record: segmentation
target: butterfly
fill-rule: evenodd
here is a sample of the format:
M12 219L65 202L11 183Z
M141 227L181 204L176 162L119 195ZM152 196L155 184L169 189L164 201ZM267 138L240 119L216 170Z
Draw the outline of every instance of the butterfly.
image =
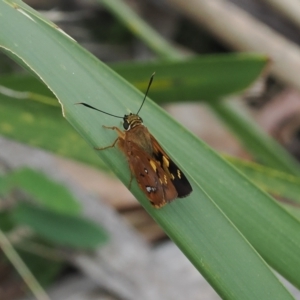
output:
M182 198L188 196L192 191L191 185L184 174L170 157L163 149L154 137L144 125L139 113L146 99L147 95L155 74L152 74L144 98L140 107L136 114L131 113L122 117L111 114L98 109L84 102L77 103L117 118L122 118L124 131L115 126L111 127L103 126L107 129L115 130L118 136L114 142L108 146L94 149L103 150L117 146L123 152L127 159L131 173L129 188L131 185L131 181L134 176L140 188L147 197L152 205L156 208L160 208L177 198Z

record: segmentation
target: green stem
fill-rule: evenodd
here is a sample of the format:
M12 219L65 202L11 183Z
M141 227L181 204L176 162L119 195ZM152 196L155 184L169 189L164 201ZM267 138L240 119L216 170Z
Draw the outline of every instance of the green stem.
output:
M146 23L133 11L122 1L118 0L98 0L102 5L106 7L109 11L125 24L127 28L143 41L150 48L156 53L163 59L171 60L174 59L182 59L183 55L178 51Z

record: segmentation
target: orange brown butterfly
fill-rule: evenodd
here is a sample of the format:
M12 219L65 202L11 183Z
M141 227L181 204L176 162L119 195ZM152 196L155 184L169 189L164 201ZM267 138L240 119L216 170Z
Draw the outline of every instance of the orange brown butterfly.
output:
M155 208L161 208L166 204L177 198L182 198L187 196L192 192L192 188L189 182L183 173L162 148L158 142L143 124L143 119L138 115L147 97L148 92L153 80L155 73L153 73L150 79L144 98L140 107L136 114L131 113L122 117L111 114L98 109L86 103L76 103L101 112L111 116L123 119L124 132L115 126L111 127L103 126L105 128L115 130L118 136L114 142L108 146L94 149L99 150L104 150L109 148L113 148L116 144L125 155L128 161L131 173L131 177L129 185L129 190L131 184L132 178L135 177L140 188L144 193Z

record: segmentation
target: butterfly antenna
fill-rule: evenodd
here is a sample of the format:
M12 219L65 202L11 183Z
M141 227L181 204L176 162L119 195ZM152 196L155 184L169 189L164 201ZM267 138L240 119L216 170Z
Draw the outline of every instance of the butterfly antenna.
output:
M138 115L146 99L148 92L153 81L153 80L155 73L155 71L151 76L146 92L144 98L140 107L137 113L137 115Z
M123 117L117 116L106 112L98 109L86 103L75 103L76 105L81 104L79 105L83 105L89 108L99 111L103 113L117 118L122 118L123 120Z

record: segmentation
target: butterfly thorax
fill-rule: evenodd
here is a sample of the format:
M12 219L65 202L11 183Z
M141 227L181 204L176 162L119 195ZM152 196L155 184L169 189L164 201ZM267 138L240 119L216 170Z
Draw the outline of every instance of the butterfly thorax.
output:
M127 131L139 125L143 125L143 121L141 117L140 117L136 114L134 114L130 113L129 115L125 115L123 119L123 126L126 131Z
M153 149L151 140L151 136L147 128L143 125L143 121L138 115L134 114L124 115L124 121L123 125L126 133L125 138L125 143L128 151L131 152L130 147L132 147L133 143L135 144L134 148L135 147L137 146L140 150L147 153L150 155L154 154L153 153Z

